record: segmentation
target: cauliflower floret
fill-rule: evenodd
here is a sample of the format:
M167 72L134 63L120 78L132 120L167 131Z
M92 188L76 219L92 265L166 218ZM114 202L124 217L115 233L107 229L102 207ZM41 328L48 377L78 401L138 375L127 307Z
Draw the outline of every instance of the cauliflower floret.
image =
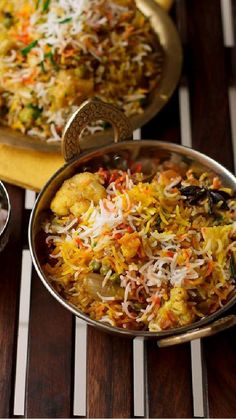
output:
M76 216L80 216L82 213L86 212L90 205L92 200L96 204L98 204L99 200L106 197L106 192L104 187L100 183L98 178L94 174L87 172L83 172L85 173L78 174L69 179L65 181L61 187L57 192L51 203L51 209L55 214L59 216L63 216L67 215L71 213Z
M157 311L157 315L154 319L150 321L149 326L149 331L158 331L172 327L179 326L183 326L189 324L193 322L195 317L194 313L189 309L187 301L188 297L187 290L180 287L173 287L170 292L170 297L169 301L165 302L161 308Z

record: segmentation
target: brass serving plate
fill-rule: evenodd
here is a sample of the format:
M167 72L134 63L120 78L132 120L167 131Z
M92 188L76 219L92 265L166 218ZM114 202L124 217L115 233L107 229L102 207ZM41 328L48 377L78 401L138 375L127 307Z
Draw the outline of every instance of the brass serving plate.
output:
M136 0L137 6L144 15L149 18L154 31L158 36L164 51L164 59L162 76L158 87L150 94L148 104L143 113L143 114L132 117L129 119L134 130L144 125L167 103L176 87L180 76L182 64L182 51L181 44L178 33L172 21L166 12L153 0ZM56 142L47 143L38 138L25 135L6 127L0 127L0 143L9 144L16 147L32 149L47 152L60 152L60 143ZM105 145L111 142L111 130L108 129L103 132L87 136L81 142L81 148L86 142L86 148L91 148L100 145Z

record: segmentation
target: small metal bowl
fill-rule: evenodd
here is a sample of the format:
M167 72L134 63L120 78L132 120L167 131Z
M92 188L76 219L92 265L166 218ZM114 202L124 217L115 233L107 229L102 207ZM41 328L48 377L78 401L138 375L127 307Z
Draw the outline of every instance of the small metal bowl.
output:
M188 165L194 164L194 169L202 173L206 171L219 176L222 180L224 185L236 191L236 177L217 162L197 151L179 145L151 140L127 141L132 135L132 130L128 121L124 114L112 106L98 101L86 101L69 121L65 129L63 144L63 155L68 163L56 172L44 187L39 196L32 212L29 227L29 237L30 249L34 264L41 280L52 295L67 309L90 324L106 331L131 337L140 336L147 338L156 338L159 346L173 345L201 337L211 335L236 324L236 315L229 315L225 317L221 317L225 312L236 303L236 291L235 289L228 302L214 313L207 316L196 322L189 325L164 331L157 332L126 330L93 320L76 307L64 299L53 287L43 269L46 258L44 241L45 235L42 230L42 223L50 213L50 203L56 192L65 180L80 172L87 171L95 172L101 167L122 169L125 162L130 167L131 162L135 164L141 163L147 177L152 175L155 171L157 162L163 162L172 159ZM79 136L86 124L99 119L109 122L113 125L115 137L115 143L107 146L80 154Z
M8 193L5 187L1 181L0 182L0 211L3 210L7 211L7 213L2 229L0 226L0 251L2 251L5 247L8 241L9 235L10 216L11 214L11 207Z

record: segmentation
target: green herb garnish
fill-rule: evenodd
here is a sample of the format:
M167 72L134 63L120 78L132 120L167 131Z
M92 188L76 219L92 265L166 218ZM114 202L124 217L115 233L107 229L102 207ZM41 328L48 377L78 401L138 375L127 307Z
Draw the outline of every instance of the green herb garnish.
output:
M41 68L42 72L46 73L44 72L46 72L45 68L44 61L41 61L39 64Z
M69 18L65 18L64 20L59 21L60 24L64 24L70 22L72 19L72 17L67 17Z
M36 40L34 41L26 47L25 48L21 50L21 52L23 56L27 56L30 51L35 47L38 45L38 40Z
M48 11L51 0L45 0L43 7L43 12L44 12Z
M159 227L161 223L162 220L161 219L160 215L158 215L155 221L156 227Z
M54 56L52 52L47 53L45 54L45 58L49 58L49 59L51 63L57 71L58 69L59 71L59 67L54 58Z
M37 105L30 104L26 106L28 107L26 108L32 109L33 113L32 111L32 116L35 121L41 114L43 110L43 109L38 107Z

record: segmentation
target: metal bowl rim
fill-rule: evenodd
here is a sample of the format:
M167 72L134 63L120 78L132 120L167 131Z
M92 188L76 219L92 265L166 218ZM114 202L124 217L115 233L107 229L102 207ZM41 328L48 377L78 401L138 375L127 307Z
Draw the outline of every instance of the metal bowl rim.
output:
M0 233L0 237L3 236L3 235L7 229L9 225L11 213L11 207L9 195L6 189L6 188L2 182L1 180L0 183L0 190L2 190L6 199L7 203L7 218L5 222L4 226Z

